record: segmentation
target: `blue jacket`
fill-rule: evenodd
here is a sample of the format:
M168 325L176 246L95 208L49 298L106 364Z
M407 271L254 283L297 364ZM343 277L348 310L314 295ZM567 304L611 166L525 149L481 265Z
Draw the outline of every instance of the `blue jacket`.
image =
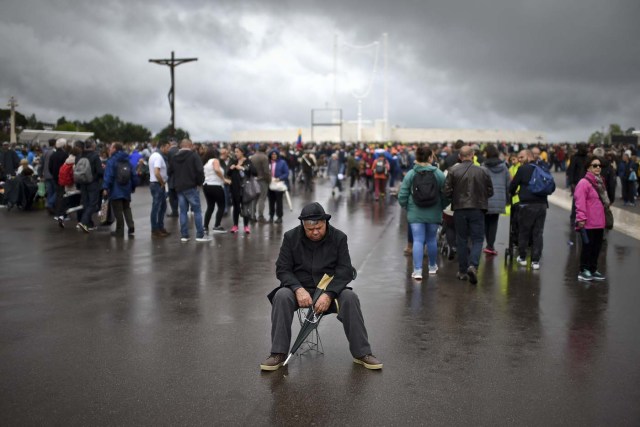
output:
M129 162L129 155L124 151L116 151L111 158L108 159L104 173L103 183L102 188L108 190L110 200L123 200L121 199L131 200L131 193L133 193L138 183L137 180L137 175L134 171L135 169L131 167L131 174L129 182L125 185L118 184L116 181L117 171L117 163L122 162Z
M129 159L130 163L135 171L135 168L136 170L139 161L142 157L142 154L136 149L130 154Z
M285 182L288 188L289 186L289 180L288 182L289 174L289 168L287 163L280 155L278 150L271 150L268 155L269 159L269 169L271 174L272 162L271 157L273 153L277 153L278 157L276 161L275 178Z

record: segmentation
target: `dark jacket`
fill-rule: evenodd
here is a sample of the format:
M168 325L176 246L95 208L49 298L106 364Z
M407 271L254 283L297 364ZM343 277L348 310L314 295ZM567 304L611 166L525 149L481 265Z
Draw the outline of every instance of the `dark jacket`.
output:
M534 195L529 189L529 183L534 170L534 166L528 163L521 166L516 173L511 182L509 189L509 193L513 196L518 194L519 198L519 202L521 205L532 204L544 204L548 206L547 197L546 195ZM520 187L519 193L517 190L519 185Z
M15 175L16 172L19 166L20 159L15 151L10 149L4 150L0 151L0 164L3 168L6 175Z
M201 186L204 182L204 170L202 162L196 152L188 149L181 149L174 156L170 157L170 161L168 171L169 176L173 175L175 192L179 192Z
M68 153L64 149L60 148L55 151L51 156L48 167L50 172L53 177L55 183L58 184L59 171L62 166L65 162L68 157Z
M325 274L334 276L326 291L333 298L338 297L353 278L353 268L351 263L346 234L327 223L327 231L323 240L315 242L307 238L302 224L290 230L285 233L276 264L276 276L280 283L280 287L288 287L293 291L303 286L312 296L317 284ZM271 292L268 297L270 301L279 287Z
M245 158L242 170L234 169L229 169L233 165L237 165L239 160L235 159L229 163L227 170L227 175L231 181L230 187L231 191L233 197L239 197L241 200L242 192L242 188L247 179L251 176L256 176L255 168L253 166L251 162L248 158Z
M458 163L459 161L459 150L456 150L444 158L441 165L441 170L443 171L447 170Z
M131 193L133 193L138 183L138 178L134 168L129 169L131 175L129 181L126 185L119 184L116 180L117 176L117 164L120 162L126 162L130 164L130 159L128 154L124 151L116 151L111 158L108 159L104 173L104 178L102 188L108 190L110 200L131 200Z
M572 156L570 162L569 168L567 170L568 183L574 188L578 183L586 174L587 156L586 154L580 152Z
M447 198L451 199L451 206L452 210L463 209L478 209L486 211L488 208L488 200L493 194L493 187L491 179L485 170L468 160L461 163L456 164L449 169L444 188L444 193Z

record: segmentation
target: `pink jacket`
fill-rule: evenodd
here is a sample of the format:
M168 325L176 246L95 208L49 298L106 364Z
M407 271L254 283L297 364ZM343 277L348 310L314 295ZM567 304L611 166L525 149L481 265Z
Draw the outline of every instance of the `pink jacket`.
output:
M575 189L574 195L576 210L576 223L585 221L585 229L605 229L605 220L604 207L594 186L596 183L596 178L591 172L587 172L584 178L580 180Z

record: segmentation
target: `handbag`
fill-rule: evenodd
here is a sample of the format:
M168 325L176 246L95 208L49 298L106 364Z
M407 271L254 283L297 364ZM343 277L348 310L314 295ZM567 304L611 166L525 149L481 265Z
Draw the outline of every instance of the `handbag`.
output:
M629 178L628 176L628 181L635 182L637 181L637 175L635 171L633 169L630 173Z
M272 180L269 185L269 189L272 191L278 192L282 192L287 191L287 187L285 183L283 181L279 180Z
M249 203L258 198L260 194L260 186L258 182L256 177L252 176L252 177L248 178L243 185L242 200L243 204Z
M597 186L592 183L591 184L598 194L598 196L600 200L603 205L605 217L605 229L609 230L613 229L614 225L614 219L613 214L610 208L605 202L602 198L598 190Z

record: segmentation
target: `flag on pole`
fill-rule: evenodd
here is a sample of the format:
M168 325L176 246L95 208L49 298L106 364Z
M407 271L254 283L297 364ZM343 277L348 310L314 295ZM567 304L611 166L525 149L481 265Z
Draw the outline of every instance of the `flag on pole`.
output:
M302 137L302 133L300 128L298 131L297 143L296 144L297 149L301 149L303 148Z

